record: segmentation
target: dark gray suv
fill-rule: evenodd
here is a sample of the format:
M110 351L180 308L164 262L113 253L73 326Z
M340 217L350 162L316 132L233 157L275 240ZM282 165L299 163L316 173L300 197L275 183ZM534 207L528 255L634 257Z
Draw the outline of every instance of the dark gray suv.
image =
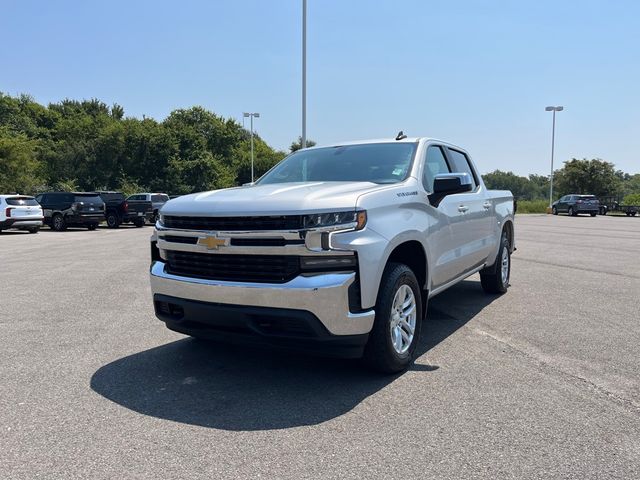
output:
M570 216L576 216L582 213L587 213L594 217L596 216L599 210L599 200L593 195L587 195L573 194L564 196L552 204L552 212L555 216L559 213L566 213Z

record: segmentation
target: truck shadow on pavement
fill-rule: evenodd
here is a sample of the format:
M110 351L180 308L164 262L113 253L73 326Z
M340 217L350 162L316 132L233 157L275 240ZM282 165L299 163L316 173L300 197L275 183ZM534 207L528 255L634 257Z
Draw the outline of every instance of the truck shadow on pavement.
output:
M122 358L99 368L91 378L91 387L95 392L120 405L142 414L192 425L236 431L247 431L288 428L325 422L348 412L369 396L384 388L402 375L384 376L367 370L360 361L321 358L202 342L190 339L183 339ZM466 280L431 300L418 353L420 357L446 339L469 321L483 308L497 298L483 293L478 281ZM425 358L420 358L409 371L427 374L439 367L425 364ZM446 314L452 304L456 304L456 315Z

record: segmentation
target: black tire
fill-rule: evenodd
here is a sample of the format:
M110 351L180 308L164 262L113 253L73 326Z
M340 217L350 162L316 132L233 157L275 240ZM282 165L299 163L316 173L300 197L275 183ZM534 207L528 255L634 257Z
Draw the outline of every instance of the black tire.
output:
M40 227L30 227L29 229L28 227L28 232L32 234L38 233Z
M51 222L51 229L55 231L63 231L67 229L66 221L62 215L58 213L53 216Z
M157 221L158 217L158 212L159 211L155 210L152 215L150 219L149 220L150 223L154 225Z
M488 269L482 270L480 273L482 289L487 293L496 294L502 294L507 291L509 284L511 264L509 243L506 233L503 233L500 246L494 265ZM507 262L506 279L503 275L503 268L502 268L505 257Z
M135 226L135 227L139 228L143 227L145 223L144 219L140 219L136 218L133 222Z
M386 267L382 277L375 310L376 314L373 328L370 333L368 342L365 348L364 357L365 362L372 368L382 373L396 373L406 370L413 360L415 351L420 337L422 318L422 304L421 289L414 273L408 266L398 263L389 263ZM400 353L394 347L392 341L392 329L394 320L392 316L393 303L396 295L403 286L408 286L413 294L415 313L415 326L412 338L405 352Z
M597 215L595 214L597 213L593 212L589 214L592 216L590 217L594 217Z
M635 217L637 212L633 212L632 211L631 216L634 216Z
M573 207L569 207L568 211L568 215L571 216L576 216L576 214L574 210L573 211Z
M96 230L98 225L98 224L93 223L95 224L91 224L87 225L88 230L91 231Z
M554 215L558 215L558 212L556 207L554 205L552 208L552 214Z
M106 220L106 221L108 228L113 228L111 229L119 228L121 221L119 217L116 213L111 212L107 215Z

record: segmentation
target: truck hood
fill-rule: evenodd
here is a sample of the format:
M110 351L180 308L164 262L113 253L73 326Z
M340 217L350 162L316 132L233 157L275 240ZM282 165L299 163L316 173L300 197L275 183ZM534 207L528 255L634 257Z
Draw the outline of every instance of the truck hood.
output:
M271 215L302 214L308 213L349 210L355 208L358 197L363 194L390 185L381 185L369 182L300 182L239 187L199 193L183 196L169 201L162 208L161 213L168 215L202 216Z

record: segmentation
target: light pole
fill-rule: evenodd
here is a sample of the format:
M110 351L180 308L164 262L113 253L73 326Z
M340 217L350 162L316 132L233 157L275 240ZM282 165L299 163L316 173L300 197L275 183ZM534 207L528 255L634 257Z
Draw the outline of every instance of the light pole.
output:
M251 182L254 183L254 158L253 127L253 118L259 118L261 114L257 113L251 113L243 112L243 118L250 117L250 126L251 134L250 138L251 152Z
M307 0L303 0L302 24L302 125L301 148L306 148L306 24Z
M553 208L552 207L553 199L553 181L554 171L553 167L554 161L554 155L555 133L555 120L556 112L563 111L564 106L547 106L544 111L552 111L553 113L552 133L551 156L550 186L550 192L549 209Z

